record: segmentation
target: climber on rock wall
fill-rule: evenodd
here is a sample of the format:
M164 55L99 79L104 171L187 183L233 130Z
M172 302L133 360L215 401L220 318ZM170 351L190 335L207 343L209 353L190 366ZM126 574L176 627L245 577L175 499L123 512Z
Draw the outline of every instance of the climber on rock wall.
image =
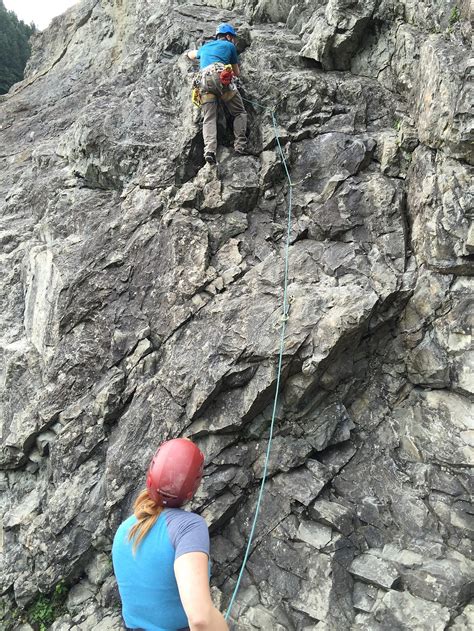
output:
M223 616L213 605L210 594L209 581L209 532L205 520L197 514L183 510L181 506L194 497L202 478L204 457L196 445L187 439L179 438L164 442L156 452L149 466L145 489L139 493L134 504L134 513L120 525L115 534L112 551L113 564L122 603L122 614L127 628L139 631L168 631L172 629L182 631L228 631L228 626Z
M205 44L198 50L191 50L186 52L187 57L192 60L199 59L200 71L198 78L199 88L201 94L203 119L204 155L206 161L210 164L216 164L217 137L217 113L219 100L224 102L230 114L234 117L233 126L235 139L234 148L237 154L246 155L246 140L247 114L241 97L236 86L235 78L240 77L240 70L236 46L237 34L233 26L227 22L218 26L216 30L216 39Z

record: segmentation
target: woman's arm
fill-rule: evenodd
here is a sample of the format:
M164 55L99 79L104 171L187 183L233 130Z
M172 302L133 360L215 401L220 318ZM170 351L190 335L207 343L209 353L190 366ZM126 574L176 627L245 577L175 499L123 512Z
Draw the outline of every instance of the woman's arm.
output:
M211 599L209 584L209 563L207 554L203 552L191 552L179 556L174 563L174 569L182 604L188 618L190 631L228 631L228 626L223 616L214 606Z
M194 60L197 59L197 51L195 50L189 50L185 52L187 56L190 60Z

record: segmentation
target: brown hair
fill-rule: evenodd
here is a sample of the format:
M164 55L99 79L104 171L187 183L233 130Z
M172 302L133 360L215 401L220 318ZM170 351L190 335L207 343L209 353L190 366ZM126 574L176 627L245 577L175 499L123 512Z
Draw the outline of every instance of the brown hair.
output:
M150 497L147 489L143 489L138 495L134 503L134 514L138 521L131 529L128 535L129 541L133 541L133 552L135 553L140 543L152 527L163 510L163 507L154 502Z

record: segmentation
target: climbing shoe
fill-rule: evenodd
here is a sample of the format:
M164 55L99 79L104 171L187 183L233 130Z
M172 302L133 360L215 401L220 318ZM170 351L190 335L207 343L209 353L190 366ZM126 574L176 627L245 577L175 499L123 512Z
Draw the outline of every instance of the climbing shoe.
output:
M205 160L208 164L214 165L217 164L216 155L214 152L206 152L204 156Z

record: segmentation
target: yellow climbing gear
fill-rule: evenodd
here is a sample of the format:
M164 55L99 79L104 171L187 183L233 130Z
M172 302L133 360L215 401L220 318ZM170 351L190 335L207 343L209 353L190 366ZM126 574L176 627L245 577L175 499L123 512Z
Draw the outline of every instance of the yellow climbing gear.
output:
M211 102L216 100L218 98L214 94L210 93L206 93L202 94L199 88L195 87L192 89L191 98L192 102L195 106L199 108L205 103Z
M195 87L192 89L191 98L192 102L196 107L200 108L202 104L202 97L199 88Z

